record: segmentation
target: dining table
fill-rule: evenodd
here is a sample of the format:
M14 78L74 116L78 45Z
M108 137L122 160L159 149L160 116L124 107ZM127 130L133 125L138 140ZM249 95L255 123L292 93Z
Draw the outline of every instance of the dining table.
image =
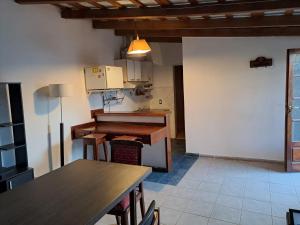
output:
M95 224L125 197L130 195L130 225L137 225L136 206L136 187L152 172L150 167L96 161L92 160L77 160L69 164L39 177L32 181L10 191L0 194L0 225L86 225Z

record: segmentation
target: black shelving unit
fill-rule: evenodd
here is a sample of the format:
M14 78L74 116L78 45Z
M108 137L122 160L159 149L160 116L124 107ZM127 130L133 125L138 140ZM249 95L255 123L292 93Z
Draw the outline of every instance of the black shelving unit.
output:
M29 181L34 178L33 169L28 167L27 149L26 144L25 128L22 97L21 84L19 83L0 83L0 136L0 192L8 191ZM10 154L10 157L5 158L5 152Z

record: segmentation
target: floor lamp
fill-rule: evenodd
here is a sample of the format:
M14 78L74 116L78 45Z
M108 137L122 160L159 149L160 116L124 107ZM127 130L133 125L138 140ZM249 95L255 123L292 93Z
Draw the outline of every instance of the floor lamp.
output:
M63 114L63 109L62 98L64 97L68 97L72 96L73 93L72 86L68 84L50 84L49 87L49 96L52 97L59 98L60 104L60 128L60 155L61 167L64 166L64 133Z

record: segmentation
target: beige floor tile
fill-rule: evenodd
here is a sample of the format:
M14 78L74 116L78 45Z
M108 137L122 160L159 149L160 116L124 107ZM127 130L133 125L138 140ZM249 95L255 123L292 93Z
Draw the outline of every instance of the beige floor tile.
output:
M208 225L234 225L236 224L226 222L224 221L214 219L210 219L209 218Z
M233 208L240 209L242 208L243 199L242 198L226 195L219 195L217 200L216 202L217 204Z
M187 206L184 212L193 214L206 217L210 217L210 216L212 212L213 206L214 208L214 203L205 202L197 201L189 201Z
M182 213L181 211L170 209L162 207L160 209L161 216L160 219L161 219L161 223L165 225L175 225L179 219Z
M260 213L268 215L270 215L272 214L271 207L271 203L269 202L265 202L256 200L248 199L244 199L243 202L243 210L247 210L248 211Z
M240 220L241 210L235 209L220 205L215 205L215 206L212 213L211 218L217 219L220 220L227 222L238 224Z
M208 218L203 217L191 214L185 213L183 213L179 219L176 225L207 225L208 221Z
M267 215L260 214L246 211L242 211L241 220L240 225L272 225L272 217Z

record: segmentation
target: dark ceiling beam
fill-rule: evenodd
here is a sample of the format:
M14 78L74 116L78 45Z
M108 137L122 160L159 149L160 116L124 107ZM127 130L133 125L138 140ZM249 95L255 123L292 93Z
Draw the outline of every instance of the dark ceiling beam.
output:
M82 9L83 9L83 10L87 8L87 7L84 6L78 3L68 3L69 5L79 10Z
M192 5L198 5L200 3L196 0L188 0L188 2Z
M86 0L16 0L14 1L20 4L51 4L68 3L73 3L86 2Z
M106 1L112 5L114 7L118 9L124 8L126 6L124 6L116 1L117 0L104 0Z
M285 11L285 15L291 16L292 14L293 16L294 10L293 9L289 9Z
M155 0L159 5L165 7L163 6L168 6L172 4L169 0Z
M291 27L279 28L273 27L271 28L239 28L233 29L229 28L215 29L198 29L196 30L192 29L170 30L141 30L137 33L142 37L245 37L268 36L300 36L300 27ZM115 33L118 36L132 36L135 32L131 30L116 30Z
M138 8L140 9L132 8L127 8L120 10L99 10L95 9L83 10L78 10L66 9L62 11L62 18L81 18L104 19L134 19L139 18L143 19L152 18L173 17L186 16L196 16L218 14L230 14L244 12L253 12L269 10L277 10L281 9L284 10L296 8L300 8L300 1L296 0L257 0L253 1L234 1L222 3L213 3L201 4L194 6L189 5L187 6L179 6L177 5L165 7L156 7ZM36 0L17 0L20 1L38 1Z
M161 7L165 7L173 5L173 3L171 1L167 0L155 0ZM190 18L186 16L178 16L180 17L176 17L180 20L187 20Z
M139 38L144 38L148 41L146 42L161 42L172 43L170 42L175 43L182 43L182 38L180 37L141 37Z
M259 17L263 17L264 16L264 12L260 12L262 11L258 12L253 12L252 11L251 16L256 18Z
M218 19L209 19L205 20L201 19L193 20L167 20L159 21L155 20L133 21L117 21L115 20L105 21L93 20L93 27L96 29L107 29L130 30L145 30L146 27L148 31L149 30L191 29L197 29L220 28L240 28L263 27L275 27L296 26L300 26L300 16L267 16L269 17L245 18L240 18Z
M97 0L87 0L86 2L92 5L97 8L101 9L105 8L105 7L97 2Z
M137 0L128 0L133 3L136 7L141 8L145 7L145 6L141 1Z
M52 5L57 7L62 10L63 9L66 7L59 4L54 3L53 5L52 3Z

